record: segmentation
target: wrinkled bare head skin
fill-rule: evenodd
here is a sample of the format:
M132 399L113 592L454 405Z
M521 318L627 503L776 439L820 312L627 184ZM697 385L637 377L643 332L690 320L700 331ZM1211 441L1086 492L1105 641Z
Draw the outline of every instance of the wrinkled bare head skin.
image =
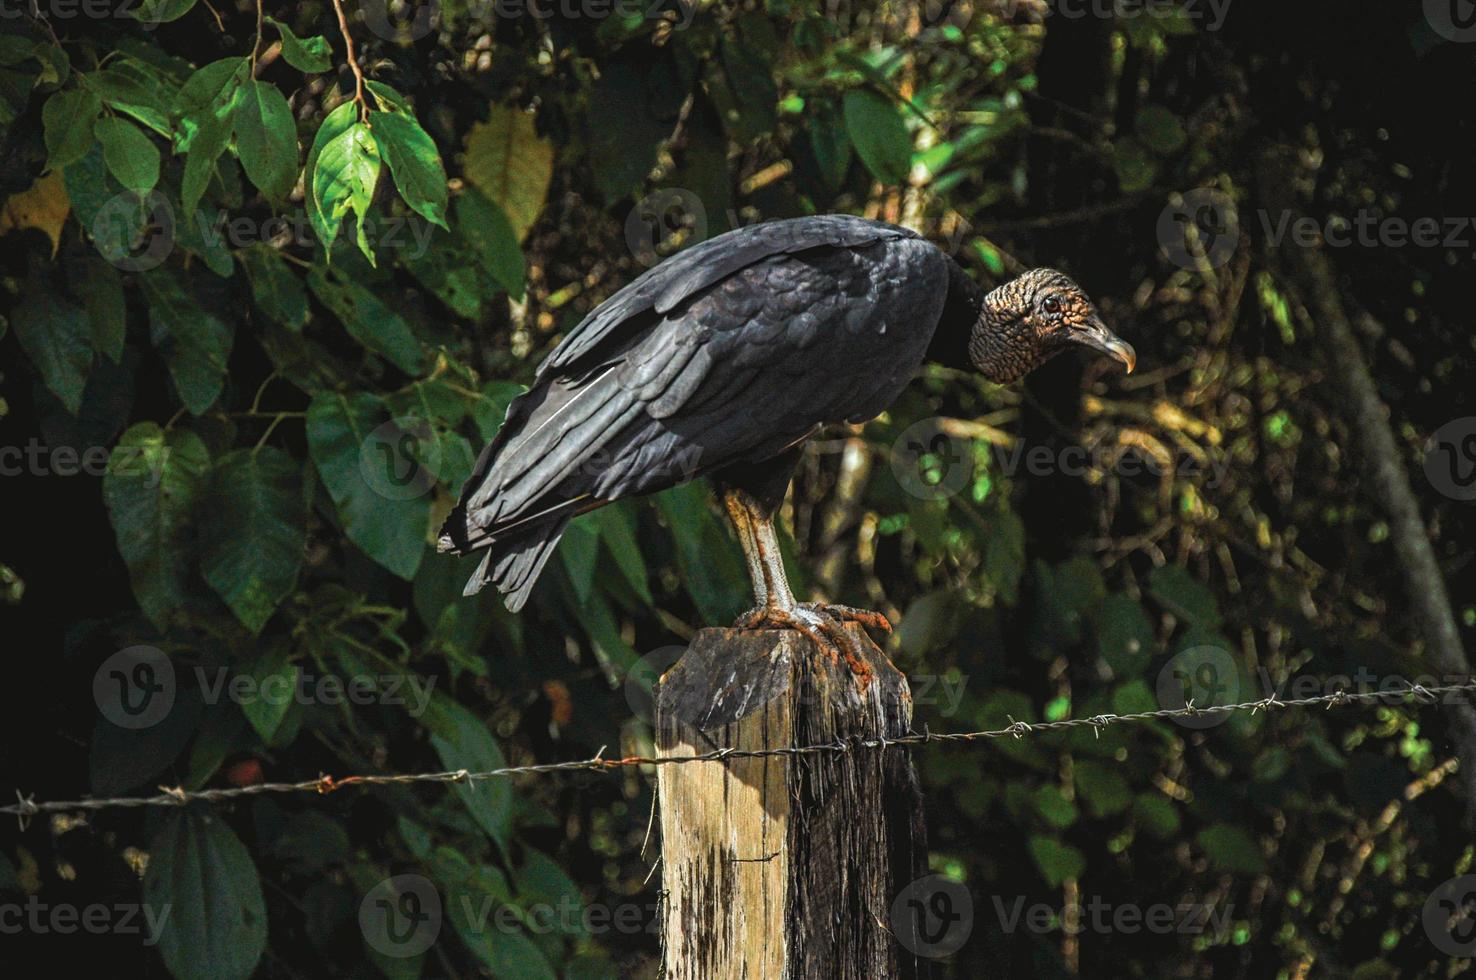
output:
M988 293L970 341L969 354L975 366L989 379L1001 384L1017 380L1070 346L1079 345L1097 350L1121 362L1129 373L1134 369L1136 358L1132 347L1110 332L1085 292L1066 275L1054 269L1037 267Z

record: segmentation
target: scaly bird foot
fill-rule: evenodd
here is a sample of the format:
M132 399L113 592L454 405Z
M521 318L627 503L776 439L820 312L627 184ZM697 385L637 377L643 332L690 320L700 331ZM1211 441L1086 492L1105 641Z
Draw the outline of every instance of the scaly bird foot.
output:
M879 630L885 633L891 633L893 628L886 616L881 613L844 605L823 603L801 603L798 608L843 622L857 622L867 628Z
M797 607L791 608L775 605L763 605L754 608L739 616L734 623L734 628L745 630L774 630L791 629L801 633L818 646L833 653L834 644L826 628L828 624L825 618Z
M735 621L734 627L740 629L793 629L805 636L834 660L842 655L853 674L865 682L869 680L873 672L867 663L859 640L848 631L843 624L852 621L890 631L890 624L882 614L846 607L804 602L791 608L774 605L760 606L746 612Z

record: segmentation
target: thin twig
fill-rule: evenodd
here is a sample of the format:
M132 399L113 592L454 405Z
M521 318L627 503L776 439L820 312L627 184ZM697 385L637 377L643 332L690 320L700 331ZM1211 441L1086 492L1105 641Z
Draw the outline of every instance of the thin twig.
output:
M346 60L355 79L355 91L354 100L359 107L360 121L367 124L370 110L365 95L365 81L363 73L356 56L354 44L344 9L341 0L332 0L345 46Z
M255 36L250 56L250 77L255 78L259 52L264 29L264 19L263 0L256 0L256 21Z
M203 0L204 5L209 11L213 17L220 32L224 33L225 29L221 15L211 3L210 0Z

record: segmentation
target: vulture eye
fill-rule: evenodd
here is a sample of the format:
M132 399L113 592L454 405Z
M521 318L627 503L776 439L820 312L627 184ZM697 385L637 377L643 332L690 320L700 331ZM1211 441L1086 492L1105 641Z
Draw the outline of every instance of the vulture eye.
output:
M1042 303L1042 310L1048 315L1055 316L1060 314L1062 310L1062 305L1060 299L1055 296L1047 296Z

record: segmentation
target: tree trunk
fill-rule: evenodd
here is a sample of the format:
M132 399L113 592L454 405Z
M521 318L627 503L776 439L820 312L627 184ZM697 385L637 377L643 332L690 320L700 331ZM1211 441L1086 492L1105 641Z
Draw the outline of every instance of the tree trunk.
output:
M1329 366L1366 466L1366 480L1376 504L1387 514L1395 557L1407 585L1407 596L1415 625L1424 641L1426 661L1444 683L1460 682L1473 676L1441 572L1389 420L1388 408L1381 399L1341 297L1336 270L1321 248L1291 245L1279 250L1295 275L1294 280L1315 317ZM1476 827L1476 710L1465 698L1450 702L1444 715L1460 764L1458 774L1467 825ZM1271 152L1262 157L1260 179L1264 198L1289 210L1293 226L1301 217L1292 202L1295 166L1285 153Z

